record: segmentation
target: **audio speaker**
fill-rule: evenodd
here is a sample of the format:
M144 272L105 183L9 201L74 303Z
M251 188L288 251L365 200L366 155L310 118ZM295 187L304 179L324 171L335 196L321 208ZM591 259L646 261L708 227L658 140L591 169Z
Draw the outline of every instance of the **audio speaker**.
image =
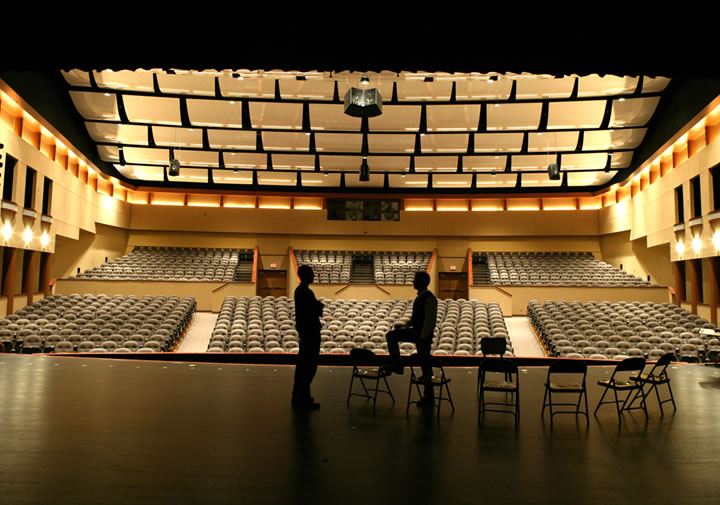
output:
M559 166L555 163L553 163L548 166L548 172L550 181L551 180L559 180L560 178L560 171Z
M178 176L180 171L180 165L179 161L175 159L171 159L170 161L170 165L168 171L168 175L171 176Z
M382 99L380 94L376 88L366 89L354 88L350 88L346 94L344 100L344 110L345 114L355 117L374 117L382 114Z

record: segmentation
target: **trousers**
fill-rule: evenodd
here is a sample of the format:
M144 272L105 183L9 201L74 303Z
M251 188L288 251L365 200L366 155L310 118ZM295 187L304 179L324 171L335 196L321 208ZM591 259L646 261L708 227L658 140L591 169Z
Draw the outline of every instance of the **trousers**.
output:
M403 366L399 348L399 342L411 342L416 344L418 361L424 376L429 377L433 375L431 360L431 353L432 339L423 340L414 328L411 327L407 328L401 328L392 330L386 334L388 350L394 368ZM433 397L433 387L425 385L424 397Z
M321 339L318 331L317 333L313 332L306 334L301 333L299 336L299 349L294 376L294 383L292 395L293 399L302 400L308 400L311 396L311 385L317 370Z

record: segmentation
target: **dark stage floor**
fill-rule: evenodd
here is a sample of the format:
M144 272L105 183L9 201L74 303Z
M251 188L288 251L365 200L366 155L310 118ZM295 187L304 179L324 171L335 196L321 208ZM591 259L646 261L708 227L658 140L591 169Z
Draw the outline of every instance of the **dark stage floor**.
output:
M445 405L439 418L414 407L405 417L408 375L390 379L398 403L381 398L375 415L364 399L356 398L346 407L350 367L321 367L312 390L322 409L308 414L293 414L289 404L293 366L209 364L1 355L0 360L0 446L1 504L216 504L355 503L616 504L675 503L685 505L719 503L715 482L720 465L720 368L679 365L670 370L679 411L660 417L655 399L650 400L650 420L639 411L627 414L621 428L613 406L604 406L596 419L591 414L589 427L572 416L556 416L554 430L540 418L546 367L525 368L521 374L522 417L517 433L510 415L490 414L482 427L478 423L475 395L476 369L448 368L456 410L453 415ZM592 367L589 373L589 399L591 412L601 394L595 382L612 368Z

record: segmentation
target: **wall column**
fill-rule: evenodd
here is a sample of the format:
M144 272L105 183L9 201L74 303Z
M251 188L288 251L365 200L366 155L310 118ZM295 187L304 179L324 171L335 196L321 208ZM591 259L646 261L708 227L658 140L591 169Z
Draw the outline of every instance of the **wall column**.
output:
M27 295L27 304L30 305L33 303L34 287L34 270L36 251L30 250L24 250L23 259L22 289L22 292Z
M47 252L42 252L40 256L40 271L38 291L42 292L44 295L46 297L50 295L50 265L51 253Z
M7 298L7 314L10 314L14 312L14 302L16 275L17 249L10 247L3 247L2 284L2 295Z
M694 260L689 260L688 262L690 269L690 293L691 311L693 314L697 314L697 305L701 299L700 292L702 288L700 277L702 269L701 260L696 259Z
M717 309L720 302L720 257L709 257L709 270L710 276L709 280L710 286L710 297L711 323L717 324Z
M674 273L676 300L677 305L680 306L682 301L684 301L686 297L685 292L685 285L686 281L685 272L685 261L675 261L677 262L672 262Z

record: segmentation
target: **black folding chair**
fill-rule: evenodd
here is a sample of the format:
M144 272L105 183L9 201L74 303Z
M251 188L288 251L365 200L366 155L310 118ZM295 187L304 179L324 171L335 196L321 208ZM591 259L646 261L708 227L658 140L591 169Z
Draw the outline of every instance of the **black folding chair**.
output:
M664 415L663 403L671 402L675 411L677 410L670 384L670 379L667 373L667 369L674 356L674 353L667 353L658 359L648 373L641 373L636 376L630 376L630 379L638 383L640 387L633 397L626 410L641 408L632 406L637 399L638 395L642 395L645 401L654 389L660 407L661 415ZM659 389L660 385L666 385L670 397L663 400L660 396ZM647 384L651 386L646 392L644 389Z
M630 402L635 399L638 393L642 396L641 407L647 418L647 411L645 397L641 383L632 379L633 376L637 377L641 375L646 363L645 358L637 357L624 359L617 365L610 378L605 380L599 380L597 384L605 389L594 412L596 414L601 405L612 403L616 405L619 422L622 422L622 412L629 409ZM609 390L613 391L614 399L603 401ZM626 392L625 398L621 398L617 392Z
M350 355L353 366L351 381L347 401L348 406L351 396L359 396L373 400L373 411L375 409L378 393L385 393L389 395L394 405L395 402L387 378L392 372L381 367L377 356L370 349L355 348L350 351ZM364 393L357 393L353 392L353 386L355 378L358 378L363 389ZM370 381L375 383L375 387L370 389L366 386L365 381ZM382 380L385 385L385 389L379 389L379 385Z
M553 415L566 413L585 416L587 425L589 424L586 381L587 365L584 361L560 359L554 362L549 368L545 388L545 393L541 417L544 416L545 408L549 408L550 414L551 430L553 426ZM560 394L577 395L577 401L573 403L559 403L553 401L553 395ZM559 406L573 406L575 410L554 410ZM580 409L584 400L585 410Z
M487 358L480 363L479 368L479 378L480 382L479 397L479 417L483 416L486 412L491 412L508 413L513 415L515 419L515 427L517 430L519 419L520 410L519 397L519 377L517 364L513 361L508 359L494 358ZM510 401L486 401L486 392L496 392L510 394L511 396ZM503 374L504 378L497 377L497 374ZM495 408L487 408L491 406Z

